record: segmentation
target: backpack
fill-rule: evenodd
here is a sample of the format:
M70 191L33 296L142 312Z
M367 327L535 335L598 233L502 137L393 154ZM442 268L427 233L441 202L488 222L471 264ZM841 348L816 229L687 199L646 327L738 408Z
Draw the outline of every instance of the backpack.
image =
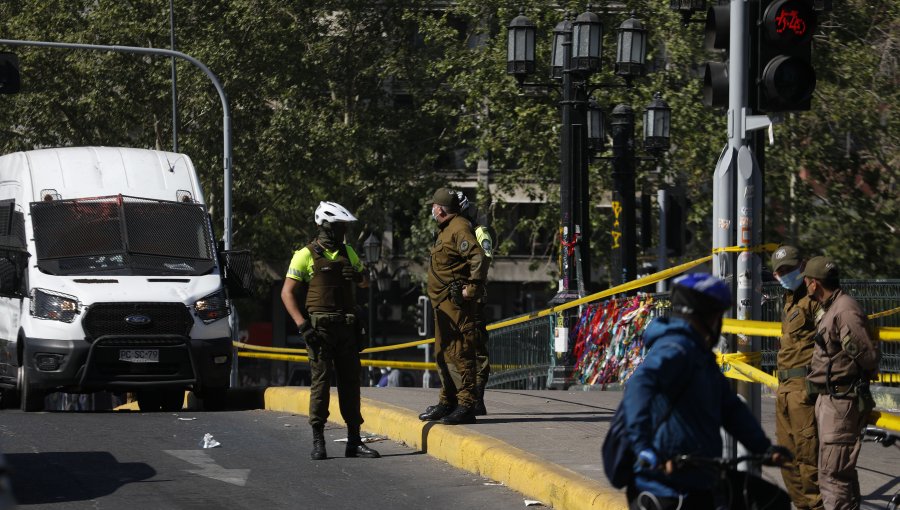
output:
M617 489L625 487L631 483L634 477L634 465L636 461L636 456L626 432L626 423L623 399L617 408L611 420L609 429L602 445L601 453L603 464L604 472L611 485ZM669 417L674 409L675 404L689 385L690 378L671 401L666 411L654 428L652 436L656 434L660 427Z
M635 455L626 433L625 426L624 406L620 403L612 418L609 430L602 444L602 456L604 472L609 481L614 488L622 488L628 485L634 477L633 467L636 461Z

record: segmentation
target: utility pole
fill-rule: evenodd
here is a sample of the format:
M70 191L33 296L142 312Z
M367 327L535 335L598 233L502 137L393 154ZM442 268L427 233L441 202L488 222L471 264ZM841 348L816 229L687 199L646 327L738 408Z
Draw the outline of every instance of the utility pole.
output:
M714 176L713 216L713 274L731 283L735 302L734 313L737 319L755 319L760 315L761 283L761 260L754 251L742 251L736 258L734 253L719 250L735 246L745 249L757 246L761 243L761 228L762 180L757 162L749 143L750 132L767 126L772 122L765 116L751 116L748 106L748 77L750 28L747 2L743 0L731 0L729 14L728 108L727 114L728 142L718 160ZM760 417L760 396L758 385L739 383L738 391L746 400L756 417ZM723 352L751 352L759 349L759 339L741 335L729 342ZM735 455L737 442L729 437L725 445L726 455Z

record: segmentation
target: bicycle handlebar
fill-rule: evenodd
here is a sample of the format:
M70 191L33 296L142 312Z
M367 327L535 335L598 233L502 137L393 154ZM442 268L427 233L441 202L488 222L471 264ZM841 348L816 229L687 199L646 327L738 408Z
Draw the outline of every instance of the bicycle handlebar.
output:
M771 459L768 455L762 454L748 455L731 458L711 457L698 457L690 455L679 455L672 459L676 469L690 466L697 467L710 467L722 471L734 469L742 462L748 462L752 464L761 465L768 464Z
M871 425L867 425L863 431L863 440L867 442L873 442L880 443L883 447L888 447L900 441L900 435L892 431ZM900 447L900 443L896 446Z

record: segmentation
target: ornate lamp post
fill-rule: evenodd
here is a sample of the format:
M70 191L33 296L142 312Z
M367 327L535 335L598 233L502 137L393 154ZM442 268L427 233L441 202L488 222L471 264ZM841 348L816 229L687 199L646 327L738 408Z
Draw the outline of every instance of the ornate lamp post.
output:
M599 16L589 9L573 19L568 13L554 28L551 52L550 79L559 82L561 92L560 111L561 115L560 148L561 271L559 291L551 302L561 303L579 297L590 278L590 254L585 241L590 235L587 163L591 157L603 152L607 135L604 114L591 94L595 89L617 85L591 85L589 77L601 70L604 30ZM621 105L613 113L613 173L617 195L613 205L616 218L613 233L613 248L619 264L613 265L613 284L628 281L636 277L634 237L634 114L629 106ZM618 27L615 72L629 87L634 79L646 74L647 30L634 12ZM535 69L533 58L536 27L521 11L508 26L507 72L515 76L520 86L534 85L524 81ZM649 150L660 151L668 147L668 117L654 105L645 116L653 123L653 136L644 143Z

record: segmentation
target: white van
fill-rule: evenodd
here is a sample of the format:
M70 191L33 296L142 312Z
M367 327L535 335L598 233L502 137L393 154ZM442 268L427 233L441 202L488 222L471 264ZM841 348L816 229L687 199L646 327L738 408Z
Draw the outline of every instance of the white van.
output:
M236 292L250 285L249 253L217 252L214 232L192 161L185 154L130 148L81 147L43 149L0 156L0 387L4 406L17 401L24 411L43 410L45 396L56 391L87 393L102 390L135 392L142 411L181 409L185 390L193 390L209 410L224 407L232 362L232 333L229 321L231 295L226 287Z

